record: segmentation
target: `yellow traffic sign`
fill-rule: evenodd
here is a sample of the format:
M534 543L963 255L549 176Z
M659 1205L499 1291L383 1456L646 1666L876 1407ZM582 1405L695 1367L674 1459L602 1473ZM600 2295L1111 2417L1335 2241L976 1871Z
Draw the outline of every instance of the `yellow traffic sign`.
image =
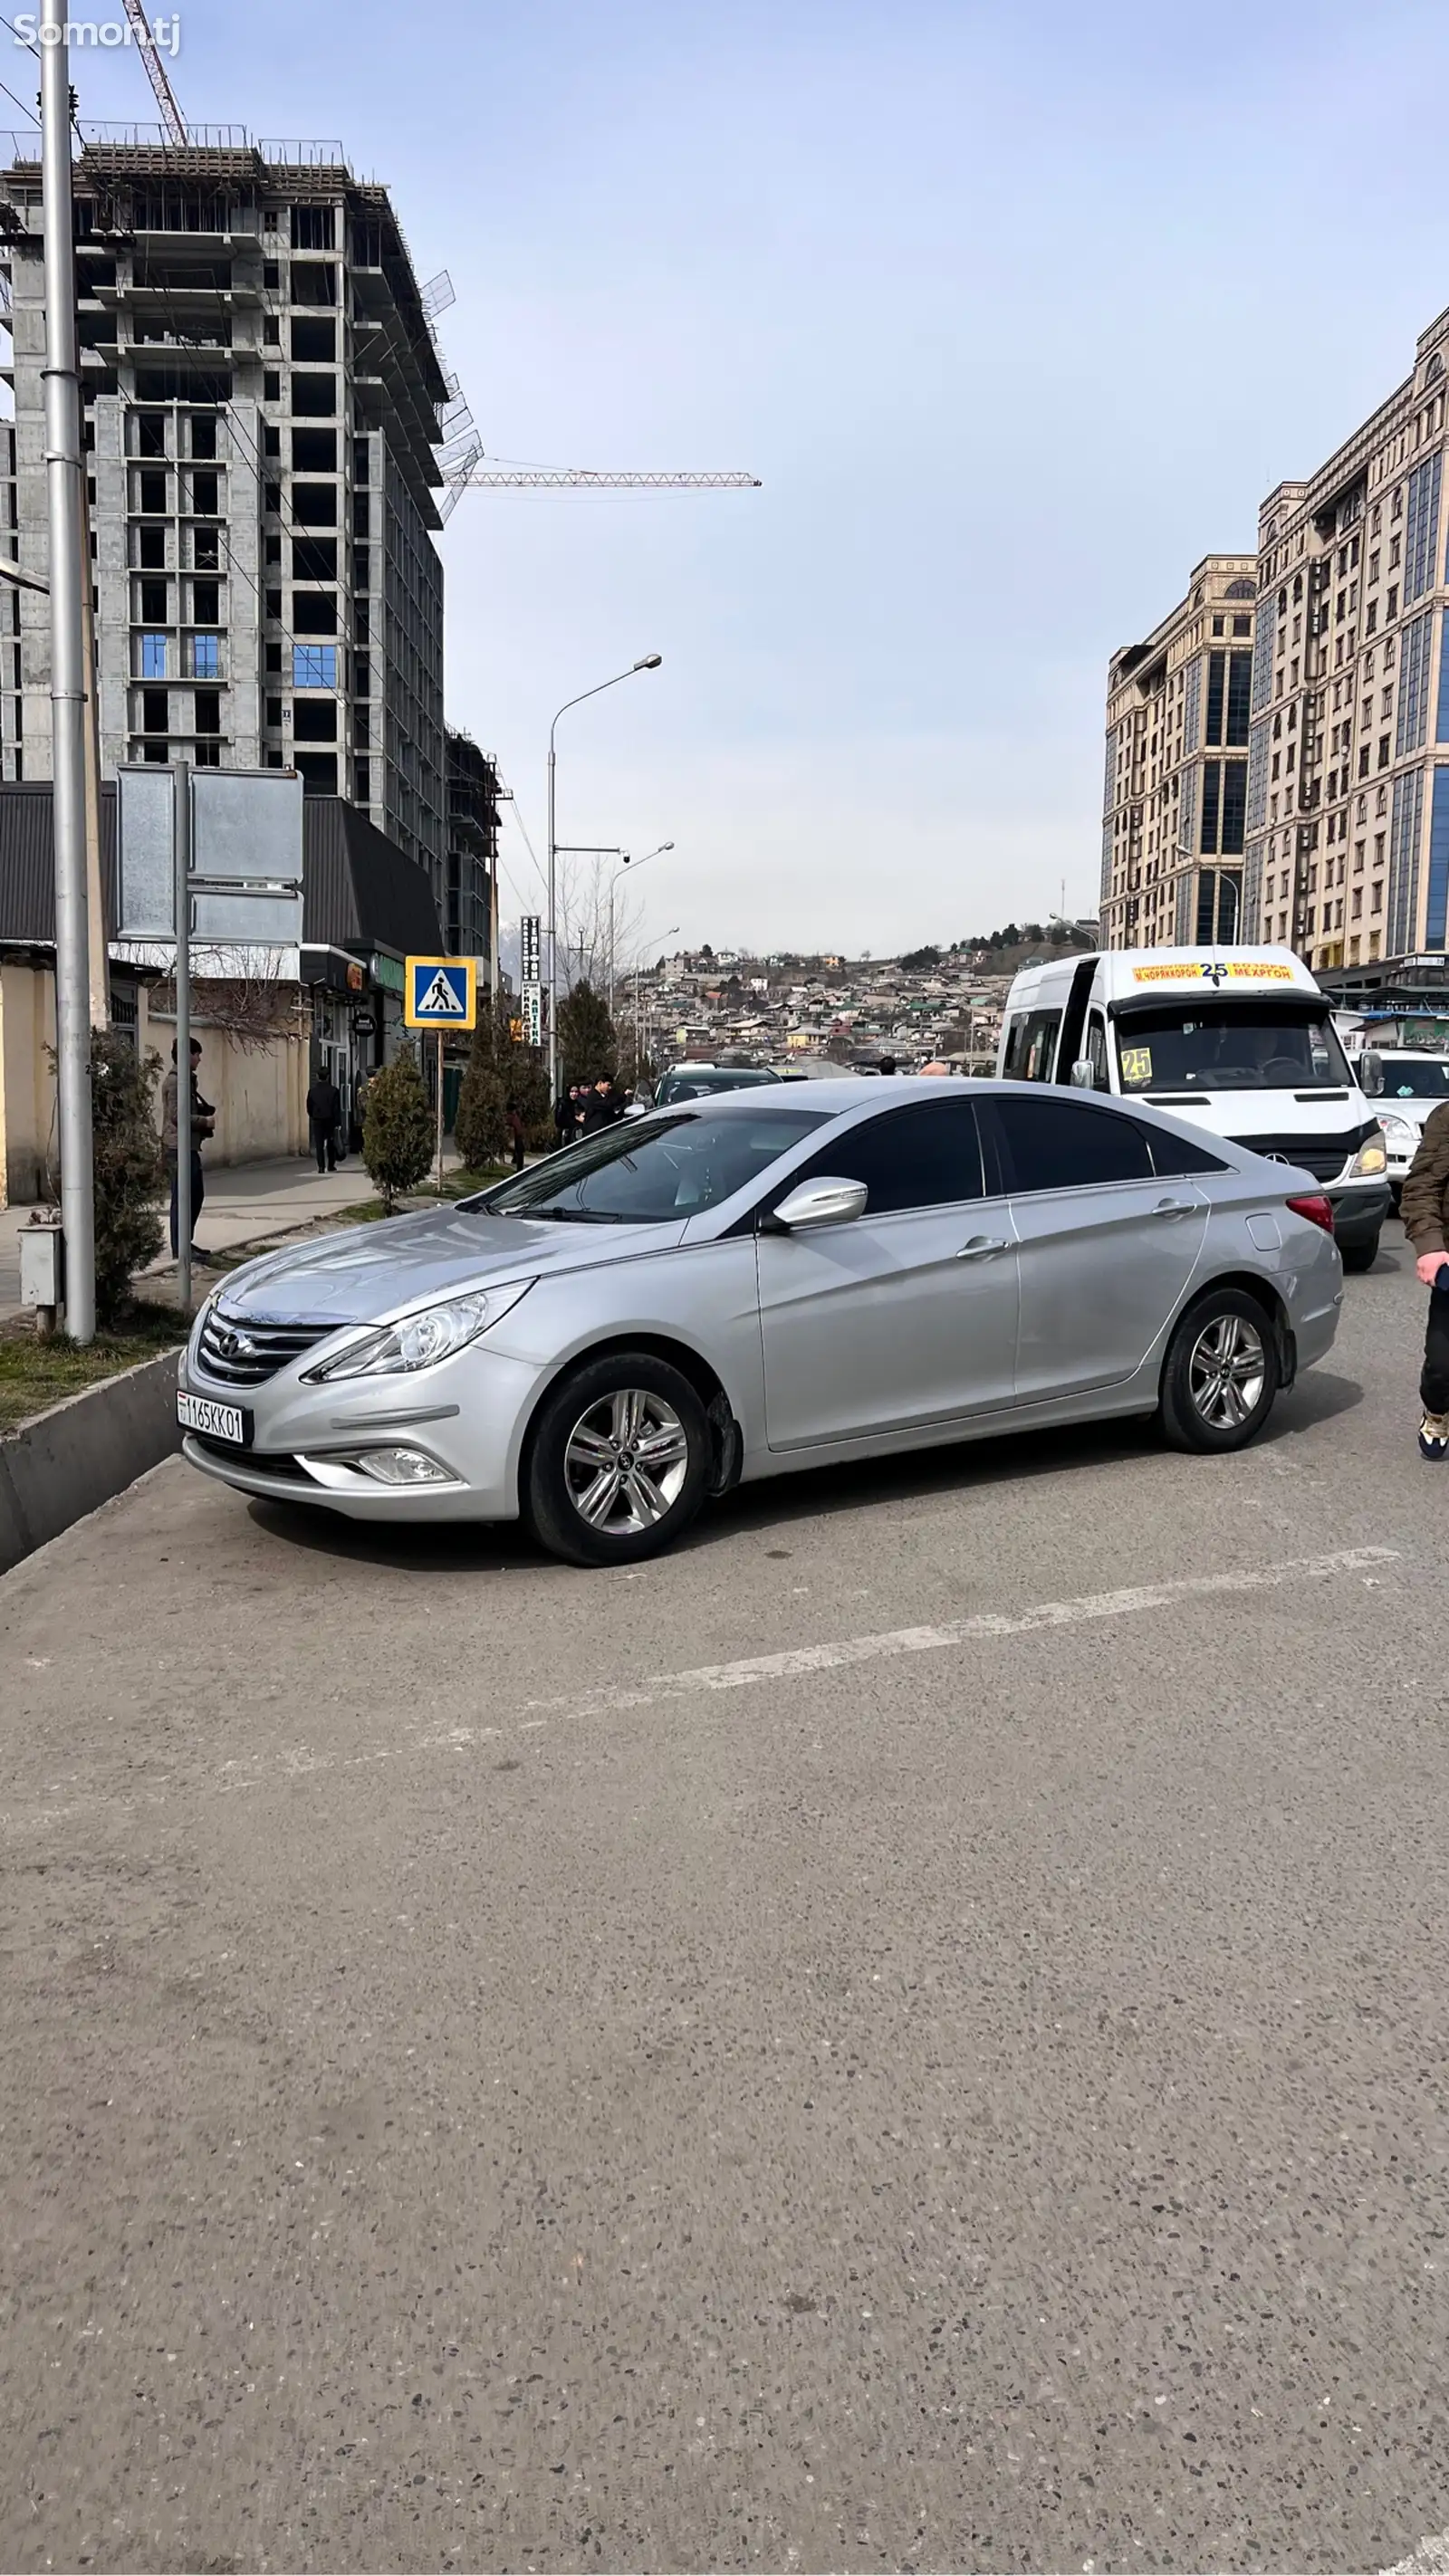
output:
M476 962L473 958L410 956L406 960L405 1001L405 1025L413 1029L470 1031L475 1027L477 1007Z

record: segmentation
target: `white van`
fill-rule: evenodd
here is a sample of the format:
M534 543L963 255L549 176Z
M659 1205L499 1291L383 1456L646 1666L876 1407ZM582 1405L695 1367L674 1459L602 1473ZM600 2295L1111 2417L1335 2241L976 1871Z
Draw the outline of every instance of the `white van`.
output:
M1312 1173L1333 1205L1336 1236L1346 1270L1369 1268L1391 1203L1383 1131L1335 1032L1330 1005L1301 961L1285 947L1250 948L1160 948L1093 954L1028 968L1015 978L1007 1001L997 1062L998 1077L1068 1084L1141 1099L1266 1156Z

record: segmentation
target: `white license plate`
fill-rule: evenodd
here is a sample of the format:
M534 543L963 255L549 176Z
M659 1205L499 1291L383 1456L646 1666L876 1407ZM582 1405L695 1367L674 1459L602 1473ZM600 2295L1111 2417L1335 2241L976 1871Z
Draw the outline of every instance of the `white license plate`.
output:
M177 1419L183 1428L239 1446L246 1441L248 1427L243 1408L220 1403L185 1392L177 1392Z

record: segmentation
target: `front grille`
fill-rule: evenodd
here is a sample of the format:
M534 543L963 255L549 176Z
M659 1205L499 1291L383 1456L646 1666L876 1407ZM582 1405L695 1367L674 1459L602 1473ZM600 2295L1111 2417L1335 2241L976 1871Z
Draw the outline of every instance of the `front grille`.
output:
M251 1470L279 1480L315 1486L316 1481L296 1457L286 1453L261 1453L204 1434L192 1432L187 1435L197 1448L222 1463Z
M1372 1131L1376 1121L1335 1136L1278 1134L1237 1136L1233 1140L1253 1152L1309 1171L1320 1182L1335 1180Z
M198 1363L210 1381L230 1386L253 1386L264 1382L339 1328L335 1322L260 1322L229 1315L223 1307L214 1305L206 1312L197 1349Z

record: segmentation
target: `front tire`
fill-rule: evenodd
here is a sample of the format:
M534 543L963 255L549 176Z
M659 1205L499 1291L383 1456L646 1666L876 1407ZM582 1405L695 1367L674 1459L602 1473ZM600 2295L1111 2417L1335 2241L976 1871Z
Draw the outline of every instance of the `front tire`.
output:
M1380 1233L1376 1233L1366 1241L1341 1248L1341 1259L1344 1272L1350 1274L1363 1274L1371 1269L1377 1257L1380 1246Z
M1207 1291L1180 1319L1167 1353L1162 1376L1161 1421L1167 1442L1181 1450L1208 1454L1233 1452L1252 1442L1266 1422L1281 1382L1277 1338L1264 1307L1244 1291L1226 1287Z
M524 1477L524 1517L546 1549L565 1562L592 1568L634 1563L670 1548L693 1521L707 1492L711 1455L708 1420L697 1392L682 1372L652 1353L625 1349L579 1365L549 1392L535 1422Z

